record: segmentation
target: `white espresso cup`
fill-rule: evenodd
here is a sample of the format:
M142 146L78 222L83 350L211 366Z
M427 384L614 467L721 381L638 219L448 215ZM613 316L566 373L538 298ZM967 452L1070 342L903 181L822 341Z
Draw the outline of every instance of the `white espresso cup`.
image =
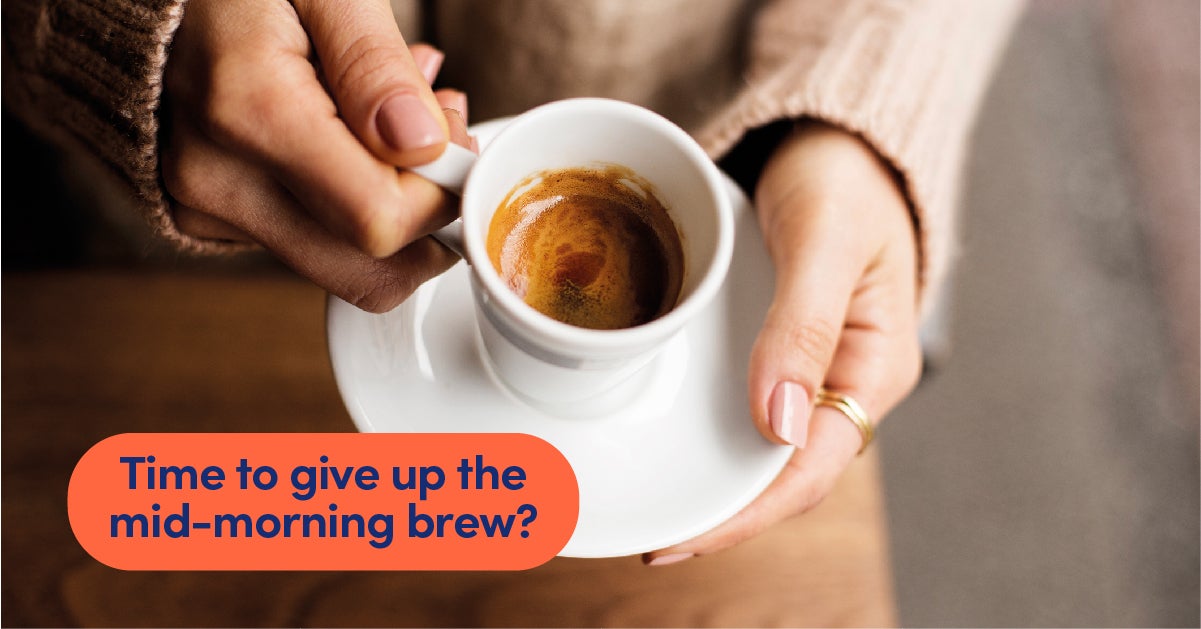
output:
M733 215L718 168L688 134L658 114L632 104L607 99L585 98L559 101L537 107L513 119L478 155L453 144L433 163L412 170L462 196L461 219L432 235L463 255L471 267L472 290L485 359L501 382L525 401L562 408L595 400L631 379L711 301L724 281L733 249ZM678 303L663 316L635 327L612 330L587 329L564 323L535 310L514 293L493 267L485 245L493 217L512 190L539 172L570 168L592 168L620 164L646 180L675 223L684 249L684 274Z

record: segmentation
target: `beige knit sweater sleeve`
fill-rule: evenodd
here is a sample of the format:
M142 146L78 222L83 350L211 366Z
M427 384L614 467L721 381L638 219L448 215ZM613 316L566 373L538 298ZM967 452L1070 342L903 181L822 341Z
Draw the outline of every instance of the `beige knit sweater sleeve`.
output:
M955 203L966 138L995 62L1022 7L1021 0L848 0L840 2L815 2L811 0L773 0L752 19L745 86L733 100L697 132L698 138L714 157L724 155L750 130L783 119L817 117L862 135L901 174L919 233L923 294L940 284L953 255Z

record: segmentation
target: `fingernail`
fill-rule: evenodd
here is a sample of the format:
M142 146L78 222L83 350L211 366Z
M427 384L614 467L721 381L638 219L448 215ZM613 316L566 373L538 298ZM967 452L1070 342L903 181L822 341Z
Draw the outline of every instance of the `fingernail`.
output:
M449 136L449 140L454 143L462 146L469 147L470 139L466 124L458 111L453 109L444 109L443 112L448 124Z
M448 101L448 105L459 113L465 122L468 118L468 102L466 93L456 91L452 93Z
M795 382L784 381L777 384L772 393L769 410L770 425L774 433L783 440L799 448L803 448L806 444L810 411L809 400L804 388Z
M453 127L455 122L465 130L466 128L466 124L460 111L453 108L447 107L442 110L448 121L448 123ZM451 120L452 116L456 120Z
M377 129L384 141L396 151L406 151L424 148L442 141L442 130L440 125L434 120L430 111L416 95L404 93L390 97L381 105L376 118Z
M474 153L479 154L480 152L480 148L477 136L470 136L470 145L469 147Z
M418 65L418 69L427 82L431 84L433 83L443 63L445 56L441 51L433 50L416 60Z
M695 553L683 552L659 556L652 559L646 564L650 566L664 566L680 562L688 559L694 556Z

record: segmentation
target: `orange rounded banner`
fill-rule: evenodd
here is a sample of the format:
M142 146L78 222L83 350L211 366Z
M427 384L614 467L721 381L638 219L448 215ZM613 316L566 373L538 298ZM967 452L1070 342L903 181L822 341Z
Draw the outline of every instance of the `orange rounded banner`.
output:
M79 542L97 561L123 570L520 570L540 565L557 554L570 539L579 514L578 484L570 465L558 450L541 439L523 434L128 433L110 437L93 446L76 465L68 489L69 522Z

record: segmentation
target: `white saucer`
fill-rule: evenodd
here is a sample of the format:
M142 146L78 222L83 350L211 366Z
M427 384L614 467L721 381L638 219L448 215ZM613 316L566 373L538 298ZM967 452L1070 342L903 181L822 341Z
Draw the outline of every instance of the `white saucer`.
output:
M466 263L425 284L400 307L385 315L370 315L332 296L328 303L327 324L331 361L340 392L358 429L365 432L520 432L538 436L557 447L571 463L580 485L580 510L576 531L560 555L574 557L622 556L658 549L692 538L720 524L754 499L785 465L793 448L769 444L752 425L748 411L746 375L750 349L770 302L775 277L747 198L732 181L727 180L737 231L729 276L712 304L638 376L618 411L560 417L521 402L494 380L481 356ZM472 127L482 146L504 125L503 120Z

